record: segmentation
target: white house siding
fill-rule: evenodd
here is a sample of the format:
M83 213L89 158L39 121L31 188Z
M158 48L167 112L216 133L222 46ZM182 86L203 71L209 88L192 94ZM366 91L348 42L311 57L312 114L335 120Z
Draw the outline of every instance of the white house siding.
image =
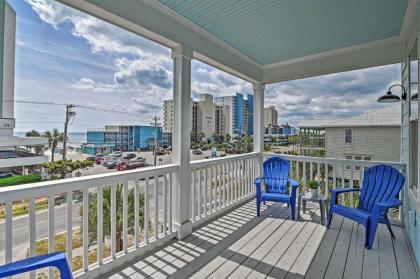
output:
M353 127L353 139L352 143L345 143L344 137L345 129L350 129L342 127L326 128L326 157L345 159L347 155L358 156L370 156L371 160L380 161L391 161L400 162L400 154L401 128L396 126L397 127Z

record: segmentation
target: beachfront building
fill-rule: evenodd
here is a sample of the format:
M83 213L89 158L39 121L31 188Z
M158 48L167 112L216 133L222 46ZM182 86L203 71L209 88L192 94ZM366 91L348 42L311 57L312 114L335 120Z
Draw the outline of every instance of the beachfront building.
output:
M244 134L253 135L254 131L253 120L253 95L236 93L235 95L231 96L215 97L214 101L217 106L228 106L230 111L229 110L229 115L226 116L227 122L228 120L227 129L228 133L234 137L238 137Z
M216 130L216 125L215 121L216 115L216 107L213 101L213 96L209 94L201 94L199 100L193 103L196 108L196 114L193 114L193 123L196 123L197 126L196 135L200 136L201 134L204 135L205 139L210 139Z
M216 111L215 120L215 132L219 135L224 135L228 133L229 133L231 123L229 122L230 116L230 107L226 105L216 105L216 108L215 113Z
M120 151L135 151L141 149L151 149L156 142L158 146L162 146L163 136L161 127L138 125L108 125L101 129L91 129L87 131L87 142L81 146L81 152L87 153L93 155L102 155L107 154L115 150Z
M228 113L227 108L220 110L218 109L213 100L213 96L209 94L201 94L198 101L190 100L191 121L190 129L191 138L197 141L203 136L202 140L210 140L213 134L219 130L225 130L221 127L225 127L226 117L225 113ZM163 131L166 133L172 133L174 124L173 119L173 100L164 100L163 105L163 116L164 114Z
M278 124L278 112L275 108L275 106L270 106L266 108L264 108L264 128L268 128L270 125L273 126L277 126Z

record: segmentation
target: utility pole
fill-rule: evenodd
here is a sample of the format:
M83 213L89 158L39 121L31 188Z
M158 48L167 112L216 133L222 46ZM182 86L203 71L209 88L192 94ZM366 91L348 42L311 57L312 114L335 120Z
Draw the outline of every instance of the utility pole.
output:
M154 166L158 165L157 164L156 157L157 159L157 147L158 143L157 140L158 132L158 128L160 125L161 124L157 122L161 119L156 116L152 118L153 122L151 122L151 126L155 127L154 140L153 150L154 158Z
M62 159L64 160L66 159L67 145L67 141L68 127L70 120L76 116L76 112L73 111L73 108L77 106L73 104L68 104L70 105L66 105L66 115L64 127L64 133L63 146L63 150Z

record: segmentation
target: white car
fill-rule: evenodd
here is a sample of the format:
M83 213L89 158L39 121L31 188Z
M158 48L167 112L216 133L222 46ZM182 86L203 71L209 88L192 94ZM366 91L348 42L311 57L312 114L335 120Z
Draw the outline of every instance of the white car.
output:
M109 154L109 156L116 157L120 157L124 154L120 151L114 151L116 152L111 152L113 153Z

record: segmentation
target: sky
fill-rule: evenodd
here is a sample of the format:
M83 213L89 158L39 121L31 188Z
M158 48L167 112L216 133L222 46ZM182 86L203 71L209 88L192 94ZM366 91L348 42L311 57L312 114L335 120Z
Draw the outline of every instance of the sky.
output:
M16 131L27 131L34 128L41 131L53 128L63 129L65 107L61 104L72 104L88 106L97 109L76 108L76 116L69 128L69 132L82 132L89 128L102 127L108 124L150 124L152 117L158 115L162 120L162 101L172 97L172 60L170 56L170 49L106 22L73 9L52 0L8 0L17 15L16 48L15 101L28 101L49 102L57 105L44 105L15 102ZM400 64L385 66L273 84L266 86L265 101L266 106L273 105L279 110L279 123L288 122L295 125L302 119L327 118L340 118L354 115L381 107L375 100L385 92L389 85L400 81ZM206 93L216 96L227 96L237 93L252 93L252 84L198 61L192 60L192 94L194 98Z

